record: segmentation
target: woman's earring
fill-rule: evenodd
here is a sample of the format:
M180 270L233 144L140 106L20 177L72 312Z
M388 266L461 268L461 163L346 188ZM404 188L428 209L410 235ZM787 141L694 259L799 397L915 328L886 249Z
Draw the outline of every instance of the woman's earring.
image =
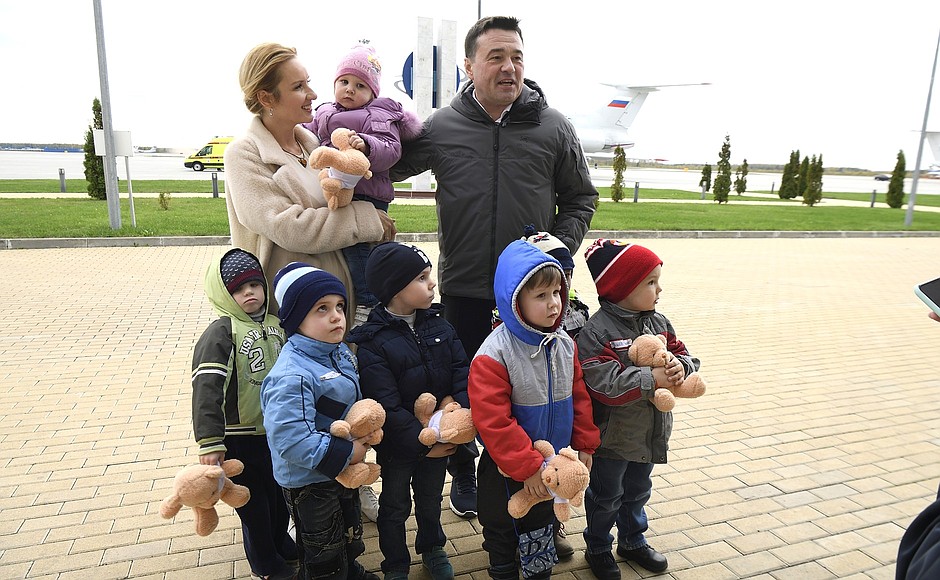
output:
M273 116L274 112L273 113L273 108L269 108L268 110L269 112L269 116Z

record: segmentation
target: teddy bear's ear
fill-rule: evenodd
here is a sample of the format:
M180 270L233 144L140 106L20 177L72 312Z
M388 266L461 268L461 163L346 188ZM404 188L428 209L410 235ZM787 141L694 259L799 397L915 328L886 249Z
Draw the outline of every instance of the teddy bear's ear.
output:
M558 452L559 455L575 460L579 460L578 454L574 450L569 447L566 447Z

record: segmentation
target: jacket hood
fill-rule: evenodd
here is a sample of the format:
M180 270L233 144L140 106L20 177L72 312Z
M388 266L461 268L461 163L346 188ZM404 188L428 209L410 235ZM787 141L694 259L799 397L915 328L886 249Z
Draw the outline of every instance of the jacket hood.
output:
M511 121L528 121L539 122L541 111L549 106L542 90L536 82L529 79L523 79L523 86L521 94L513 103L509 116ZM451 106L463 115L470 118L482 116L488 122L493 123L491 119L473 97L474 85L473 81L468 81L461 88L452 100Z
M560 328L568 308L568 284L560 264L556 259L523 240L515 240L508 245L498 258L494 281L494 292L498 310L503 322L514 335L527 344L538 345ZM561 313L552 328L546 332L532 326L522 318L518 305L518 297L524 285L535 272L544 267L555 267L561 274L562 284L562 306Z
M227 289L222 279L221 270L221 263L230 253L238 251L247 253L260 263L255 255L238 248L233 248L211 263L207 269L204 282L205 293L216 312L221 316L227 316L251 324L257 324L248 314L244 312ZM264 296L263 311L267 312L269 300L269 292L266 280L262 282L264 289Z

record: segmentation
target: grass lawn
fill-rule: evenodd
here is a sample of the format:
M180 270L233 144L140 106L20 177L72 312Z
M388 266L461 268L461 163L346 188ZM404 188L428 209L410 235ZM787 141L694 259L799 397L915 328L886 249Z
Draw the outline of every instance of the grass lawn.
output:
M136 229L131 227L127 200L122 198L122 229L110 230L106 201L86 199L43 198L27 199L0 198L0 238L108 237L121 236L196 236L229 234L225 202L222 198L170 197L169 210L161 209L157 198L135 198ZM729 204L633 203L601 203L590 228L597 230L714 230L835 231L904 231L905 209L854 207L807 207L797 202L790 205L735 205L733 197ZM397 228L404 233L436 232L437 227L435 207L429 205L392 204L390 213L397 221ZM940 231L940 213L917 212L911 230Z
M133 188L135 193L213 193L211 180L206 180L133 180ZM42 179L9 179L0 181L0 193L60 193L60 184L58 180ZM75 193L87 196L87 181L83 179L66 179L66 193ZM118 184L119 192L127 193L127 180L120 180ZM224 193L224 180L220 178L218 182L219 193Z

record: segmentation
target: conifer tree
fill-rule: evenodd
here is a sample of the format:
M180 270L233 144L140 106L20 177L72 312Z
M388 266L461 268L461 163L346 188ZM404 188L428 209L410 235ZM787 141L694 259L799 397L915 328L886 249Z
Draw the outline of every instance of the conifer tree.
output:
M738 195L742 195L746 190L747 185L746 182L747 175L749 170L747 160L745 159L740 167L739 167L734 184L734 188Z
M904 179L906 172L906 162L903 150L900 150L897 157L897 161L889 183L888 190L886 196L886 202L889 207L897 209L903 205L904 195Z
M781 181L781 185L777 195L782 199L792 199L797 196L799 161L799 150L792 151L788 162L784 167L783 175Z
M807 164L807 183L806 188L803 193L803 203L812 207L822 199L822 177L823 173L822 158L822 154L818 158L814 155L811 160Z
M614 158L613 162L614 178L610 189L611 197L614 202L620 202L623 198L623 179L626 166L626 160L625 153L622 147L617 146L614 151Z
M710 164L705 164L702 171L702 176L699 183L699 187L704 189L706 192L710 190L712 185L712 168Z
M803 158L803 160L799 167L799 171L797 191L797 196L803 196L806 189L809 184L810 160L808 156Z
M721 148L717 165L718 173L714 183L713 199L721 203L727 203L732 184L731 177L731 168L730 159L731 153L730 136L726 135L724 142Z
M102 200L106 199L106 184L105 180L103 158L95 154L93 129L103 129L103 123L100 99L96 97L93 101L93 124L88 127L83 148L84 152L84 173L87 183L87 190L90 197L94 199Z

